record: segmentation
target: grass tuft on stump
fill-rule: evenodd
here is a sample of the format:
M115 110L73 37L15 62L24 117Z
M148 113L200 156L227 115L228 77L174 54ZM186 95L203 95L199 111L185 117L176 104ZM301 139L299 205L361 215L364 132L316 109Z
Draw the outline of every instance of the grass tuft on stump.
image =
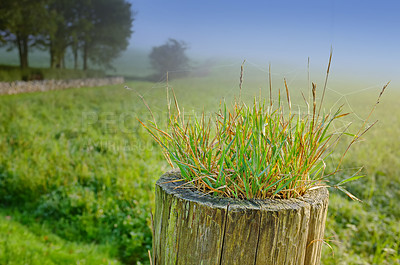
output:
M180 109L176 95L171 87L174 105L171 109L167 83L168 123L164 128L159 126L154 118L147 125L138 120L163 149L164 155L171 167L177 166L180 170L182 178L189 184L193 184L200 191L222 196L245 199L256 199L275 198L286 199L301 196L308 190L327 186L326 181L328 176L335 174L348 150L373 125L366 127L367 121L378 103L381 96L388 84L384 86L369 116L356 134L347 133L347 128L340 132L330 129L332 122L348 115L350 113L342 113L342 106L334 112L322 114L321 109L325 93L331 60L330 56L325 83L320 102L316 101L317 85L312 82L312 103L303 98L309 107L307 113L293 112L289 90L285 79L286 99L284 103L279 92L278 101L273 103L271 81L269 102L256 97L252 104L246 104L241 99L243 76L243 63L241 68L239 97L229 106L221 101L219 109L214 115L208 116L203 112L199 115L187 115ZM353 138L342 156L334 172L325 172L326 167L325 160L331 155L344 134ZM359 170L352 176L332 186L341 190L353 199L359 200L341 186L350 181L359 179ZM144 98L140 96L150 112L151 110Z

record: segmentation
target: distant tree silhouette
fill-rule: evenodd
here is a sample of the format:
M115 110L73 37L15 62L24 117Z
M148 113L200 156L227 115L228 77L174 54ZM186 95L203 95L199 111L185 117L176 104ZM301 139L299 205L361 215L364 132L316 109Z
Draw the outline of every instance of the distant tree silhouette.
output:
M162 75L166 73L166 72L170 72L181 71L186 70L189 65L189 60L185 53L185 51L188 47L184 41L178 41L174 39L170 38L164 45L153 47L152 51L149 56L150 58L150 62L152 66L157 72L157 74ZM182 75L184 72L180 72L180 74L174 74L174 76Z

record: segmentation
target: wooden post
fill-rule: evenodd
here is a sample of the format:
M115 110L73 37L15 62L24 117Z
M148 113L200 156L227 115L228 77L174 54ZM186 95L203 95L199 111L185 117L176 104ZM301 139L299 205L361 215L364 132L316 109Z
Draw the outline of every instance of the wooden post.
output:
M156 207L154 219L153 258L153 264L163 265L168 264L239 264L243 265L250 264L260 265L265 264L319 264L329 196L327 189L323 188L311 191L301 198L285 200L237 200L229 198L217 198L210 195L206 195L185 185L183 181L176 181L179 177L179 171L170 171L163 175L156 183Z

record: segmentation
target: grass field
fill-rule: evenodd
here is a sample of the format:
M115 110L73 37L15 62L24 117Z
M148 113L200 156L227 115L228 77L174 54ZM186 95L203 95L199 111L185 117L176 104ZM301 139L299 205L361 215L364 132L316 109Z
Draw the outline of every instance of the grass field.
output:
M81 78L102 77L105 75L114 75L123 76L127 78L144 78L154 73L149 62L148 57L149 51L138 50L132 48L122 52L121 56L116 59L112 64L113 69L108 69L105 71L89 63L90 70L85 71L73 69L73 56L68 52L65 57L66 69L49 69L50 56L48 52L37 50L32 50L29 54L29 63L30 69L21 71L19 67L19 59L17 50L7 51L4 47L0 47L0 82L9 82L17 80L36 78L41 77L44 79L74 79ZM78 67L82 69L82 63L79 59Z
M121 86L75 89L0 97L0 233L0 264L134 264L138 263L148 264L147 251L151 246L150 212L154 207L154 184L157 178L169 168L163 158L160 149L138 123L135 117L149 118L149 113L134 91L143 95L159 121L166 118L165 81L159 83L133 82L126 84L133 90L128 90ZM372 118L380 121L364 138L363 142L355 145L346 158L344 167L350 169L365 165L363 172L366 177L347 186L349 190L365 202L361 203L352 201L344 194L332 189L325 237L333 251L326 245L323 250L322 264L395 264L400 262L400 141L400 107L397 101L400 95L396 87L389 87ZM180 79L171 81L181 105L188 113L217 110L221 97L229 101L238 91L238 69L235 64L233 71L223 68L206 77ZM350 90L340 87L341 83L333 81L336 90L327 92L328 105L339 100L355 113L347 120L359 125L374 103L381 87L377 86L361 92L364 84L354 85L355 94L350 94ZM262 89L263 96L267 96L265 76L253 75L249 68L245 76L243 97L248 101ZM289 85L297 95L296 84L303 89L307 87L303 81L288 76ZM345 170L331 180L333 184L355 170ZM282 78L275 76L274 87L282 88ZM339 156L334 154L331 163Z

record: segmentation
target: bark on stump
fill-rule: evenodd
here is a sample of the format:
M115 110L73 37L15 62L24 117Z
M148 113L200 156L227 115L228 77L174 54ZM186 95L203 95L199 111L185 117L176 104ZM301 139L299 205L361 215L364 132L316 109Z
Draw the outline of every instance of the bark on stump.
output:
M153 264L161 265L168 264L224 264L228 265L237 264L243 265L252 264L258 265L267 264L320 264L321 251L329 196L327 189L323 188L311 191L301 198L285 200L238 200L227 198L216 198L210 195L206 195L185 185L179 188L184 182L176 181L179 177L179 171L170 171L163 175L156 183L156 207L154 219L153 258Z

